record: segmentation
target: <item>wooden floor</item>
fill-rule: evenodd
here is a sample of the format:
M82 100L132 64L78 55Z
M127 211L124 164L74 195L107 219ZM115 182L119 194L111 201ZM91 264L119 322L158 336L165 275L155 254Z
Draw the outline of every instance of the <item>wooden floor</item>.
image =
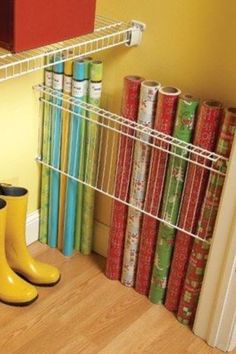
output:
M101 256L84 257L77 255L70 259L63 257L58 251L49 249L37 243L30 247L32 253L40 259L55 264L62 270L62 281L55 288L39 288L39 300L28 308L14 308L0 304L1 315L0 322L0 354L73 354L83 353L87 354L94 353L115 354L150 353L179 354L190 353L195 354L220 353L220 351L211 349L200 339L193 335L188 328L179 324L171 313L166 310L161 306L152 305L146 298L139 295L132 289L127 289L118 282L111 282L103 275L105 261Z

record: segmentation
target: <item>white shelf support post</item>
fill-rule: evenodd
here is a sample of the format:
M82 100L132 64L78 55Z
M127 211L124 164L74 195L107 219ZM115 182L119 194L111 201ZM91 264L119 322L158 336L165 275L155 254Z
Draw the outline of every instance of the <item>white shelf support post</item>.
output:
M141 45L142 40L143 36L143 33L146 29L146 25L142 22L134 20L132 22L131 20L132 29L129 35L130 36L129 41L126 45L129 47L132 47Z

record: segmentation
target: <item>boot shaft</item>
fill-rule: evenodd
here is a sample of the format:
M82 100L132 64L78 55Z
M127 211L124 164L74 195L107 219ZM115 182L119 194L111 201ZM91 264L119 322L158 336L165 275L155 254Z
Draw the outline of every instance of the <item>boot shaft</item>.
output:
M5 200L1 199L0 200L0 257L1 259L4 254L5 256L5 237L6 219L6 214L7 206Z
M4 186L0 185L0 198L7 203L6 224L6 243L10 239L16 235L18 240L24 238L25 238L25 228L27 208L28 196L28 192L26 189L22 188L8 186Z

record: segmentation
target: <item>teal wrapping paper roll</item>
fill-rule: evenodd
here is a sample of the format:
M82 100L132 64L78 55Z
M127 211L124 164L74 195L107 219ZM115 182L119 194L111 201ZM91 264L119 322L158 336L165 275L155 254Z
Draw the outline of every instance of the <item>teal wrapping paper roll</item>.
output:
M48 243L50 247L55 248L57 247L57 243L59 207L60 173L51 169L50 174L50 182L49 205L48 235ZM50 161L52 166L56 168L60 168L60 156L61 134L61 118L62 112L60 108L53 107L52 112L51 139L51 157ZM53 99L53 103L57 104L58 106L62 106L63 75L64 66L62 62L54 66L53 79L53 89L57 91L57 97Z
M76 216L77 205L78 189L78 182L68 177L67 185L66 198L65 214L64 237L64 242L63 251L64 255L69 256L73 255L75 234ZM71 117L70 131L69 138L69 150L68 173L72 176L77 178L79 174L80 163L81 133L81 122L83 121L82 117L85 113L80 107L75 106L71 109L76 113L78 113L82 116L73 115ZM85 78L85 65L83 59L78 61L74 62L73 78L72 89L72 96L76 98L76 102L83 101L85 100L86 93Z
M40 208L40 227L39 238L40 242L47 244L48 240L48 223L49 201L49 185L50 169L46 166L43 165L41 175L41 185ZM42 158L46 163L50 163L50 152L51 130L51 116L52 108L49 103L44 103L43 110L43 122L42 145ZM48 67L45 71L44 75L45 77L44 81L46 86L50 88L52 87L53 76L52 67ZM50 64L54 58L50 57L46 59L46 64ZM50 101L50 96L45 94L45 99Z
M99 135L99 127L95 122L100 118L95 114L89 113L89 117L94 123L90 121L87 125L86 138L85 173L85 180L89 185L94 186L97 172L97 168ZM92 249L94 226L94 218L95 196L95 190L87 186L84 186L83 200L82 223L81 254L88 255L91 253ZM102 61L93 61L91 64L89 92L89 103L95 106L100 106L102 87L103 65Z
M81 248L81 244L82 220L83 199L84 185L81 183L79 183L78 188L77 212L76 220L75 243L74 248L75 246L75 251L76 250L80 252ZM81 121L80 138L80 146L81 144L80 153L80 160L79 179L83 181L84 181L85 167L85 145L86 129L87 123L86 119L82 119ZM89 98L89 86L90 72L90 68L92 60L93 59L89 57L84 59L85 73L85 102L88 102ZM88 111L87 114L85 115L88 115Z

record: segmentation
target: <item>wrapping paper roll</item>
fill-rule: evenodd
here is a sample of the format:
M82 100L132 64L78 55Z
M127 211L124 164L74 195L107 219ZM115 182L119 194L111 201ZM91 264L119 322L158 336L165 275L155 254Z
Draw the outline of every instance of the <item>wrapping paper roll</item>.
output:
M62 128L61 151L61 170L67 173L68 159L68 151L69 143L68 139L69 135L70 119L70 113L63 110L62 113ZM60 199L59 206L58 239L58 247L61 251L63 248L64 226L65 205L66 195L66 189L67 177L61 174L60 179ZM65 62L64 69L64 78L63 93L67 95L71 95L72 88L72 84L73 62L69 61ZM70 104L67 102L63 102L63 106L66 110L70 108Z
M138 252L140 235L140 229L142 218L142 213L129 206L126 231L122 275L121 280L124 285L130 287L134 286ZM143 208L146 190L148 174L148 169L150 161L150 147L146 144L137 140L135 143L134 154L133 168L131 182L129 203L139 208ZM138 119L138 123L148 127L153 127L158 91L160 87L160 84L154 81L145 81L141 83L140 103ZM137 133L138 137L145 141L149 141L149 137L143 133Z
M125 233L126 228L128 207L124 204L118 201L114 201L112 211L110 232L109 236L108 253L106 268L106 276L112 280L120 280L122 269L123 253ZM116 176L115 196L123 200L128 201L130 184L130 180L132 169L133 150L134 140L121 134L119 144L118 159L117 163ZM122 116L132 121L136 121L138 117L138 113L139 105L141 84L144 79L138 76L128 76L124 78L124 83L122 107L121 112ZM125 128L122 129L126 132Z
M170 155L168 165L163 200L163 204L161 210L161 217L172 224L176 226L179 212L187 165L187 161L180 157L187 157L188 153L185 150L178 147L172 146L171 151L177 155ZM175 228L164 223L160 223L158 233L155 259L153 267L152 282L150 290L150 298L153 303L162 303L166 292L166 286L172 253L175 234L176 232ZM179 100L174 132L173 136L187 143L191 141L196 113L198 105L198 101L189 96L184 96Z
M135 289L140 293L144 295L148 295L150 287L154 256L155 254L156 238L158 223L154 218L144 215L142 228L141 241L139 253L139 258ZM158 149L153 149L149 177L148 187L145 204L145 210L155 215L158 215L162 196L165 178L167 162L168 160L168 154ZM169 96L159 92L159 95L157 111L156 124L155 129L163 133L172 134L173 125L175 117L178 97L179 93L177 89L170 88L170 90L177 95ZM180 129L176 125L174 133L176 137L181 137ZM167 144L157 140L156 144L164 148L168 148ZM183 117L183 109L179 107L179 112ZM186 129L184 129L182 135L183 136ZM185 98L184 102L189 99ZM177 118L177 124L179 121Z
M178 311L178 320L185 324L192 324L194 320L203 279L210 246L202 241L195 239L190 257L185 281ZM198 225L198 232L199 236L210 241L213 234L216 219L224 183L224 176L220 175L215 172L211 172L206 195L204 200ZM223 123L216 150L216 153L229 159L236 128L236 108L230 108L225 111ZM223 160L214 163L214 168L225 173L227 169L227 162Z
M64 255L69 256L73 255L75 234L76 216L77 201L78 191L78 182L72 179L68 178L67 182L66 195L65 215L64 232L64 240L63 251ZM78 177L79 173L80 163L81 126L82 118L85 113L80 107L76 106L72 106L72 110L77 113L81 114L78 116L73 114L71 117L70 129L69 138L69 150L68 171L70 175L74 177ZM85 77L85 65L83 60L79 60L74 62L73 76L72 89L72 96L76 99L76 103L79 103L79 101L84 101L86 94L86 89L84 77Z
M200 214L200 211L207 185L209 174L208 170L189 162L183 195L183 199L180 217L179 226L191 232L196 232L196 224ZM177 231L175 246L168 285L168 289L166 303L166 307L172 311L176 311L178 307L184 276L185 278L186 268L192 246L193 240L191 237L183 232ZM221 120L222 107L219 102L209 101L205 101L201 106L195 131L194 144L195 145L210 151L214 150L218 134L219 127ZM203 158L197 157L192 157L199 162L204 162Z
M82 224L81 253L85 255L89 255L92 250L94 223L95 190L87 186L84 186L83 191L83 201ZM97 170L98 150L99 144L99 127L96 123L88 122L87 126L86 139L85 169L85 181L89 184L93 186L95 182ZM93 61L90 68L91 79L89 87L89 103L95 106L100 106L102 90L103 64L101 61ZM89 116L93 121L98 121L99 117L95 114L90 113Z
M83 199L83 195L84 185L80 182L78 185L78 190L77 211L76 220L75 243L75 250L79 251L80 253L81 245L81 241L82 221ZM79 179L83 181L84 180L85 168L85 143L86 129L87 121L84 119L81 120L80 145L80 158ZM85 71L85 102L88 102L89 98L89 89L90 71L90 67L92 60L93 59L89 57L84 59ZM88 114L88 112L84 113Z
M42 243L47 243L48 239L48 216L49 194L49 182L50 170L47 166L42 166L41 179L41 184L40 217L40 231L39 238ZM51 136L51 118L52 108L49 103L44 103L43 112L43 129L42 154L42 158L46 163L50 163L50 148L51 148L50 144ZM44 75L45 77L44 81L46 86L52 88L53 76L52 67L48 67L45 71ZM50 64L52 62L52 58L49 57L46 62L46 64ZM47 95L45 95L45 99L50 100L50 97Z
M55 248L57 247L58 225L59 202L60 180L60 176L59 172L52 170L50 172L50 184L49 207L48 234L48 242L49 246ZM51 142L51 165L57 168L60 168L60 160L61 138L61 118L62 112L60 108L53 107L52 111ZM57 92L58 97L53 99L54 103L61 107L62 103L63 79L63 63L54 65L53 82L53 87Z

